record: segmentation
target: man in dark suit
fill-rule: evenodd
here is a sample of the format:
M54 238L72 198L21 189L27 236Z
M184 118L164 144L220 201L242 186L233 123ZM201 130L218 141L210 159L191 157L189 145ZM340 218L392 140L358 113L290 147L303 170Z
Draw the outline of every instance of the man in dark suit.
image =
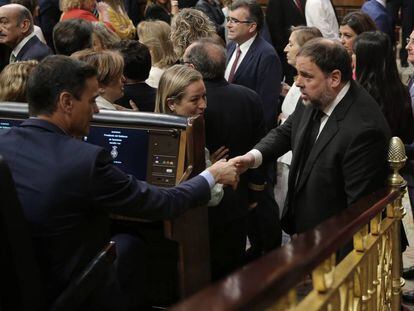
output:
M283 69L285 76L285 82L291 85L293 82L293 78L296 73L295 69L287 63L286 56L284 49L288 43L288 41L290 34L290 30L292 26L306 25L305 13L304 11L306 3L306 0L269 0L266 11L266 19L274 48L275 48L282 63Z
M228 39L232 41L227 47L227 66L224 77L231 83L242 85L256 91L261 98L265 119L266 128L269 130L276 126L276 119L280 109L279 101L280 85L282 73L280 61L273 46L264 40L259 33L263 26L264 18L261 6L254 0L236 0L231 4L227 21ZM278 221L278 208L273 196L273 188L275 177L275 166L270 164L267 169L267 176L265 194L263 199L251 214L249 222L249 239L252 246L250 254L252 260L263 253L280 245L278 237L279 233L274 231L274 226Z
M260 97L253 91L240 85L230 84L224 79L224 75L226 58L224 49L211 41L204 39L191 44L185 51L183 58L186 63L191 64L202 74L205 85L208 105L205 112L206 132L206 146L212 153L224 146L228 151L228 156L233 157L247 153L265 134L263 110L260 104ZM243 264L245 256L247 229L247 217L250 209L256 208L258 198L264 189L264 180L263 171L253 170L247 174L241 175L237 191L228 187L224 189L224 197L220 204L216 207L209 209L210 252L211 256L212 278L216 280L223 277Z
M241 157L234 159L242 171L251 167L257 167L263 162L275 159L289 150L293 151L292 165L289 176L288 193L282 219L282 227L290 234L303 232L314 227L328 218L338 213L360 198L385 185L387 171L386 160L388 141L390 133L387 123L377 103L364 89L352 80L351 62L344 47L339 43L324 39L315 39L306 43L298 53L296 64L298 71L297 85L301 91L301 101L294 112L284 124L273 130L255 146L253 150Z
M387 10L386 5L386 0L367 0L361 8L361 11L369 15L374 21L378 29L383 32L387 34L391 40L394 38L394 31L392 27L393 26L391 13Z
M110 211L142 218L158 220L175 217L191 207L206 203L210 196L210 188L217 182L236 183L235 167L230 163L220 161L189 181L170 189L157 188L124 173L112 165L112 156L102 148L74 138L87 135L92 116L99 111L94 100L99 93L96 71L93 67L65 56L50 56L36 67L29 78L27 92L31 117L19 126L0 133L0 152L9 164L23 211L29 223L37 257L46 286L50 301L54 300L70 279L76 275L110 239L109 224ZM138 263L142 261L142 250L136 238L125 234L114 237L117 244L117 264L114 271L109 273L107 282L95 291L90 301L92 308L84 310L133 310L142 302L142 289L146 285L141 273L144 267Z
M9 4L0 7L0 44L4 44L13 49L11 53L9 62L12 63L17 61L32 60L41 60L52 53L49 47L40 41L34 33L33 22L33 18L29 10L23 6L18 4Z
M124 95L116 101L116 104L120 105L126 108L130 108L134 104L137 106L139 111L146 112L154 112L155 107L156 89L146 84L145 80L148 78L151 67L151 55L148 47L135 40L122 40L115 46L122 54L124 61L124 75L125 79L124 86Z
M266 125L269 130L276 125L276 119L279 108L278 100L280 92L280 85L282 73L280 61L273 47L262 38L259 33L263 25L264 18L262 10L259 4L254 0L236 0L230 7L229 15L227 24L228 32L228 39L232 41L227 47L227 66L225 74L225 78L231 83L242 85L247 87L257 92L261 98L264 112Z

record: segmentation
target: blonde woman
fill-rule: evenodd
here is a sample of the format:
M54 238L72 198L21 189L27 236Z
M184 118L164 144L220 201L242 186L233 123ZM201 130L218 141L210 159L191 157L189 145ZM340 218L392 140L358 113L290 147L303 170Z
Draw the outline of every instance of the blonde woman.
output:
M208 37L212 37L216 35L216 30L215 26L204 13L195 9L187 8L181 10L178 14L174 16L171 25L171 39L177 58L181 59L182 55L183 55L186 48L192 43L199 39Z
M139 24L137 28L138 32L139 41L148 47L151 53L152 65L150 73L146 83L154 88L158 88L159 80L163 72L168 68L176 63L177 59L170 39L171 29L169 25L163 21L157 20L159 21L144 21Z
M26 95L26 88L27 82L29 75L33 69L37 66L38 62L34 60L25 61L13 63L6 66L0 74L0 101L27 102Z
M124 81L125 79L123 75L124 65L124 61L122 56L119 52L107 50L96 52L91 49L88 49L76 52L70 57L86 62L96 68L98 73L97 77L99 85L99 95L96 99L96 102L99 109L108 110L125 110L125 108L115 104L115 101L122 97L124 93ZM135 104L132 110L137 110Z
M161 77L156 99L156 105L155 112L162 113L179 115L185 117L191 117L199 115L203 115L207 106L206 95L206 89L201 74L190 66L180 65L174 65L165 71ZM222 184L216 184L211 190L211 198L207 206L215 206L219 204L224 194ZM206 148L206 167L211 166L210 155Z
M98 3L98 7L101 21L111 24L117 35L122 39L135 39L136 34L136 30L133 24L126 11L123 0L105 0L102 2Z

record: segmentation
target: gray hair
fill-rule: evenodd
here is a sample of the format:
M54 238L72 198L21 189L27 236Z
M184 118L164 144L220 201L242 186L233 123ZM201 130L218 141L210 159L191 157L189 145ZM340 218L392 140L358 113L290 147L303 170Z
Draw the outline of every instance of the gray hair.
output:
M184 61L192 64L202 75L204 79L211 80L222 78L224 77L226 66L226 58L225 49L210 39L205 38L197 41L190 46L186 51L184 55Z

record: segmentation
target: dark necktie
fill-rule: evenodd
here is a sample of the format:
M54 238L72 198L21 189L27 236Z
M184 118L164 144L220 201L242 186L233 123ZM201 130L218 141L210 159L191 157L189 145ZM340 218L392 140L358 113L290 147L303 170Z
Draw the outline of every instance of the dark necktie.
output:
M302 151L300 155L300 164L296 176L296 184L297 184L307 161L310 153L318 136L319 131L321 123L321 118L326 114L318 109L313 109L312 116L306 131L307 133L304 139Z
M236 55L235 59L232 65L228 79L228 82L231 83L233 81L237 66L241 53L240 47L238 46L237 45Z
M300 0L293 0L293 1L300 12L303 14L303 10Z

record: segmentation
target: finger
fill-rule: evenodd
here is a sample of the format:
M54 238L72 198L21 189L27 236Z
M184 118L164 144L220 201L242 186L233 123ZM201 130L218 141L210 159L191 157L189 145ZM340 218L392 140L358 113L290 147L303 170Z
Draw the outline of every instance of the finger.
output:
M129 103L133 111L139 111L138 107L134 101L132 100L130 100Z

